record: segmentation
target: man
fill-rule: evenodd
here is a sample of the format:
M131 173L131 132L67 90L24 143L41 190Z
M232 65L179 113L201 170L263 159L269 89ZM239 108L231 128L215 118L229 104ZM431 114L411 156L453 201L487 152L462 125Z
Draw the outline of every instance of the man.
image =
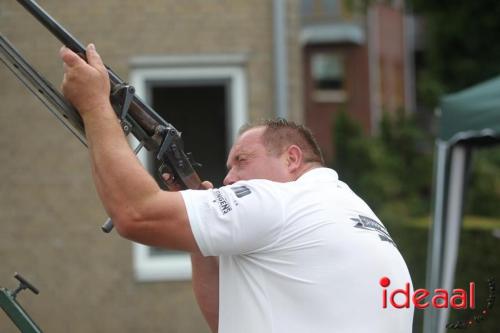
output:
M413 308L383 308L382 288L379 283L382 276L390 277L393 286L403 286L411 281L406 265L385 228L368 206L339 180L335 171L324 167L322 157L315 140L306 128L284 121L273 121L244 129L231 150L227 162L228 172L222 188L213 190L208 182L203 184L207 190L172 192L162 191L132 153L109 103L109 81L107 72L92 43L87 50L88 64L68 49L61 48L61 56L66 66L62 87L65 95L79 111L85 124L95 185L105 208L123 237L148 245L188 251L192 254L194 292L205 317L214 332L316 332L411 332Z

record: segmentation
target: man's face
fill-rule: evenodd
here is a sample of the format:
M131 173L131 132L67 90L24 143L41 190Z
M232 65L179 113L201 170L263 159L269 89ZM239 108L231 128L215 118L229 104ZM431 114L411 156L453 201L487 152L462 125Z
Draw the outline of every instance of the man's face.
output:
M224 185L230 185L240 180L259 179L265 179L280 182L287 182L292 180L288 171L288 167L285 154L278 156L274 156L268 153L262 141L262 135L265 129L264 127L256 127L244 132L237 140L230 151L227 162L228 172L224 180Z

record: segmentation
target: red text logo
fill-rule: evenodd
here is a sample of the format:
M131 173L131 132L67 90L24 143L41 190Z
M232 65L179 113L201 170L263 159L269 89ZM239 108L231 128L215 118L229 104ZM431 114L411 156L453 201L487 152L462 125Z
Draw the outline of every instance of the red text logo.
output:
M380 284L382 288L382 307L387 308L391 306L398 309L410 307L410 303L411 301L416 309L424 309L430 306L437 308L446 308L450 307L454 309L467 309L465 308L475 309L475 283L470 281L468 290L462 289L453 289L451 293L444 289L436 289L432 292L426 289L418 289L411 293L410 290L410 283L405 283L403 288L389 290L387 289L391 283L390 279L387 277L382 277L380 280Z

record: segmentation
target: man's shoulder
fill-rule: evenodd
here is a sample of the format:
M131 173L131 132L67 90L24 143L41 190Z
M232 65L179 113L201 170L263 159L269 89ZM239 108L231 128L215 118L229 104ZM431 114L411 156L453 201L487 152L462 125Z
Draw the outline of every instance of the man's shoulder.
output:
M277 182L265 179L254 179L248 180L239 181L233 184L224 187L229 190L235 194L239 198L241 198L251 194L256 194L260 196L279 196L284 190L284 183Z
M332 169L322 167L309 170L300 176L297 180L288 182L278 182L266 179L260 179L242 180L230 185L224 186L224 188L234 193L239 198L241 198L251 194L264 197L274 197L282 201L286 201L287 198L291 198L295 196L300 195L305 191L309 192L313 189L320 192L322 186L332 186L335 184L340 184L337 173Z

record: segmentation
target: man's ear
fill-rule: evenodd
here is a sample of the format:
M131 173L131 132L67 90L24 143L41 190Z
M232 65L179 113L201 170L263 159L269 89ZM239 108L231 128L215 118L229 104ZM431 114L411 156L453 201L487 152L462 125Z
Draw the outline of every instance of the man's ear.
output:
M293 173L294 172L301 167L303 160L303 153L300 147L296 145L292 145L287 148L287 164L289 172Z

